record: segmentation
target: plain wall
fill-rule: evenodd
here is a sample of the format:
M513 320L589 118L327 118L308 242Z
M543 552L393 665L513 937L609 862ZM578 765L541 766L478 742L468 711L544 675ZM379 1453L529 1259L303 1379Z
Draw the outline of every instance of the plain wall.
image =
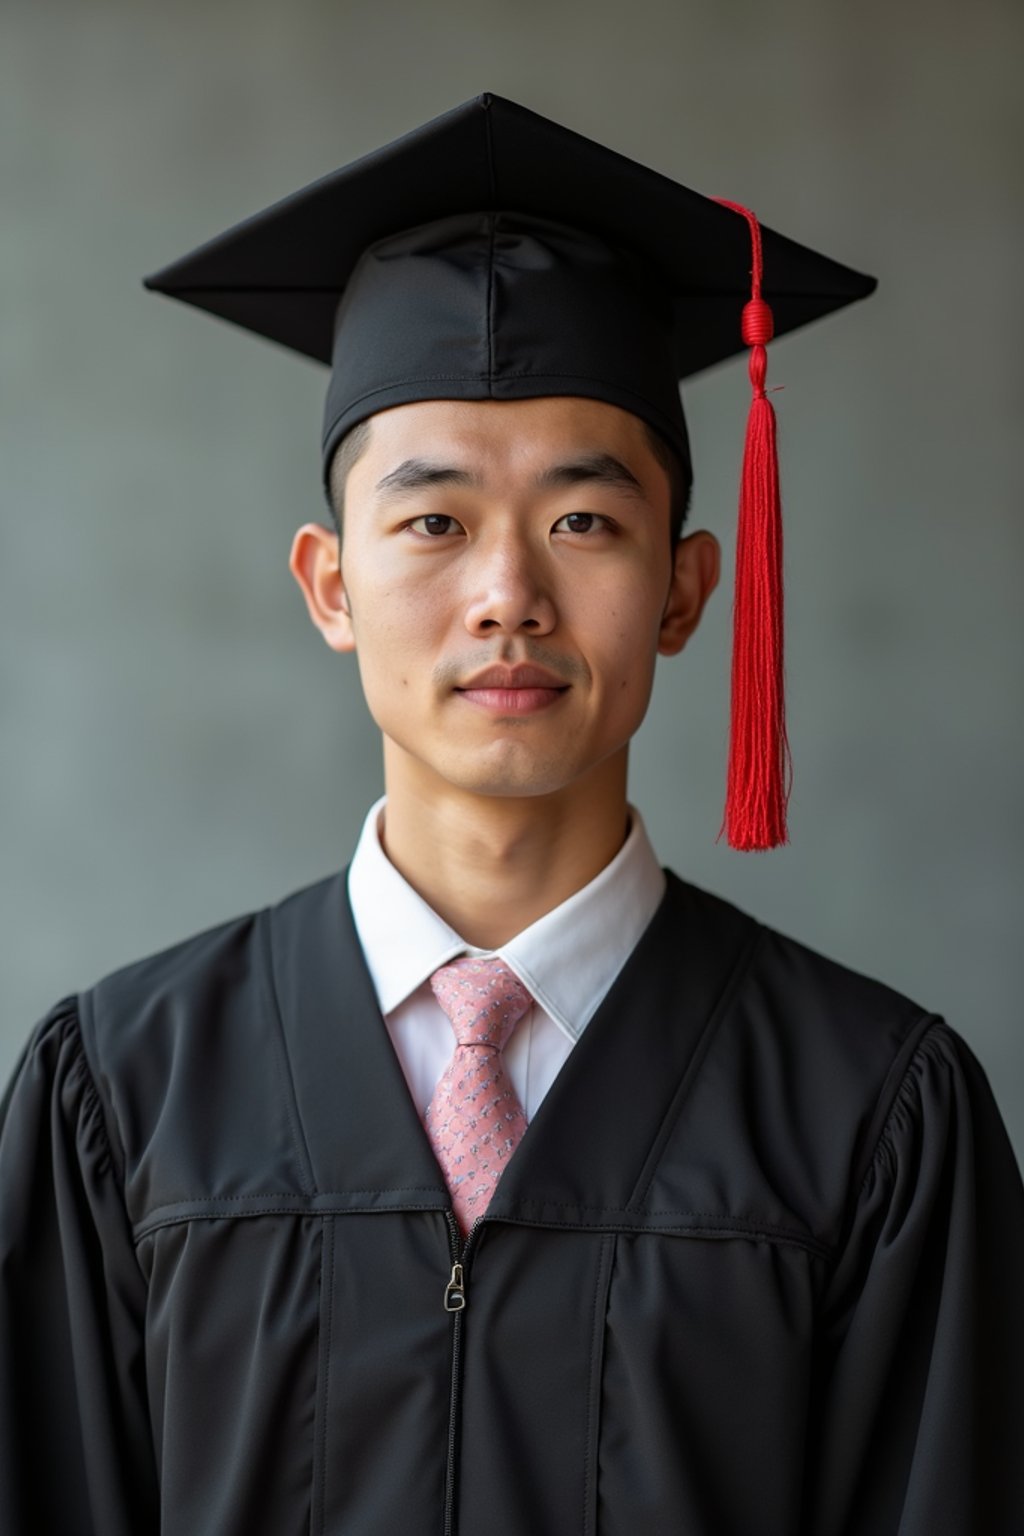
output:
M724 540L727 575L693 644L663 668L633 759L633 788L664 862L771 923L945 1014L984 1062L1020 1157L1024 1147L1024 1055L1019 1006L1022 932L1022 377L1019 360L1023 12L1011 3L862 5L496 0L450 3L24 3L7 6L0 50L0 441L3 507L0 528L0 1077L46 1006L116 966L284 893L343 864L380 778L379 749L351 659L333 656L312 629L285 565L293 528L323 516L317 445L325 373L309 362L141 288L140 278L255 210L485 88L510 96L705 192L748 202L767 223L880 278L877 296L772 347L786 515L788 703L795 772L787 849L745 856L716 843L724 786L736 481L749 391L742 361L708 373L685 390L697 476L692 522Z

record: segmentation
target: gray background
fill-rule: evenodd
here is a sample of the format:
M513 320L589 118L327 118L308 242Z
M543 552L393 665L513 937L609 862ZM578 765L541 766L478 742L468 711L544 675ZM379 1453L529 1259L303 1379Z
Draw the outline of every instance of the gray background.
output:
M53 1000L115 966L290 890L342 864L380 779L379 752L350 659L334 657L313 632L285 564L293 527L321 514L317 445L324 375L315 365L140 288L140 277L283 194L486 88L508 95L706 192L748 202L770 224L881 278L877 296L772 348L786 512L788 698L795 771L790 848L755 857L716 846L724 783L733 512L748 389L742 362L708 373L685 393L698 471L693 521L724 539L730 572L693 644L663 671L634 756L633 789L665 862L786 931L946 1013L985 1064L1020 1157L1024 1147L1024 1049L1019 1008L1022 929L1021 492L1022 11L1013 4L689 4L674 0L270 5L261 1L167 5L48 2L7 6L0 47L0 451L0 807L0 1076L34 1020Z

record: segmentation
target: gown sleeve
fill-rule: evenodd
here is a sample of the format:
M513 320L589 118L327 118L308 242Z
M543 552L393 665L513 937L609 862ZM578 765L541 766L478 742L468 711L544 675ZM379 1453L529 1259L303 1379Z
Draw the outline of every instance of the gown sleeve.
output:
M7 1536L141 1536L159 1530L154 1459L146 1409L143 1342L145 1282L137 1263L102 1109L84 1052L73 997L57 1005L35 1030L0 1107L0 1530Z
M821 1536L1017 1536L1024 1531L1024 1189L1009 1140L983 1068L961 1037L938 1018L926 1030L905 1071L847 1224L820 1315L809 1466L808 1531Z

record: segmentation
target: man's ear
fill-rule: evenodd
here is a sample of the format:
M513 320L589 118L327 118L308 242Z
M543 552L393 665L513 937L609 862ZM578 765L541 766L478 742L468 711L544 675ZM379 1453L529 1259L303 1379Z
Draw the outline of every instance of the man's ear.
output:
M718 583L720 574L720 546L716 537L708 531L699 530L679 540L674 551L672 578L659 632L658 654L673 655L681 651L698 624L708 599Z
M340 566L340 551L338 535L325 525L310 523L299 528L294 536L289 559L289 567L302 592L312 622L332 649L339 652L350 652L356 648L348 598Z

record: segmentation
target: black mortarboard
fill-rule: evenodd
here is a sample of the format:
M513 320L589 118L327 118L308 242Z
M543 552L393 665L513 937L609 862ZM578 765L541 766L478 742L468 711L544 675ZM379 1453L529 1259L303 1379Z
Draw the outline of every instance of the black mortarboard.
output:
M331 365L323 428L324 479L338 441L357 422L390 406L422 399L512 399L547 395L581 395L612 402L645 419L690 463L678 381L755 343L793 329L872 292L875 281L762 226L733 205L726 206L499 96L483 94L269 207L146 279L146 287L175 296ZM729 832L735 846L761 847L786 839L777 814L759 831ZM785 740L777 730L766 752L753 743L777 779ZM760 301L759 238L763 257L765 305ZM751 271L758 314L750 325ZM761 367L754 394L766 405Z

